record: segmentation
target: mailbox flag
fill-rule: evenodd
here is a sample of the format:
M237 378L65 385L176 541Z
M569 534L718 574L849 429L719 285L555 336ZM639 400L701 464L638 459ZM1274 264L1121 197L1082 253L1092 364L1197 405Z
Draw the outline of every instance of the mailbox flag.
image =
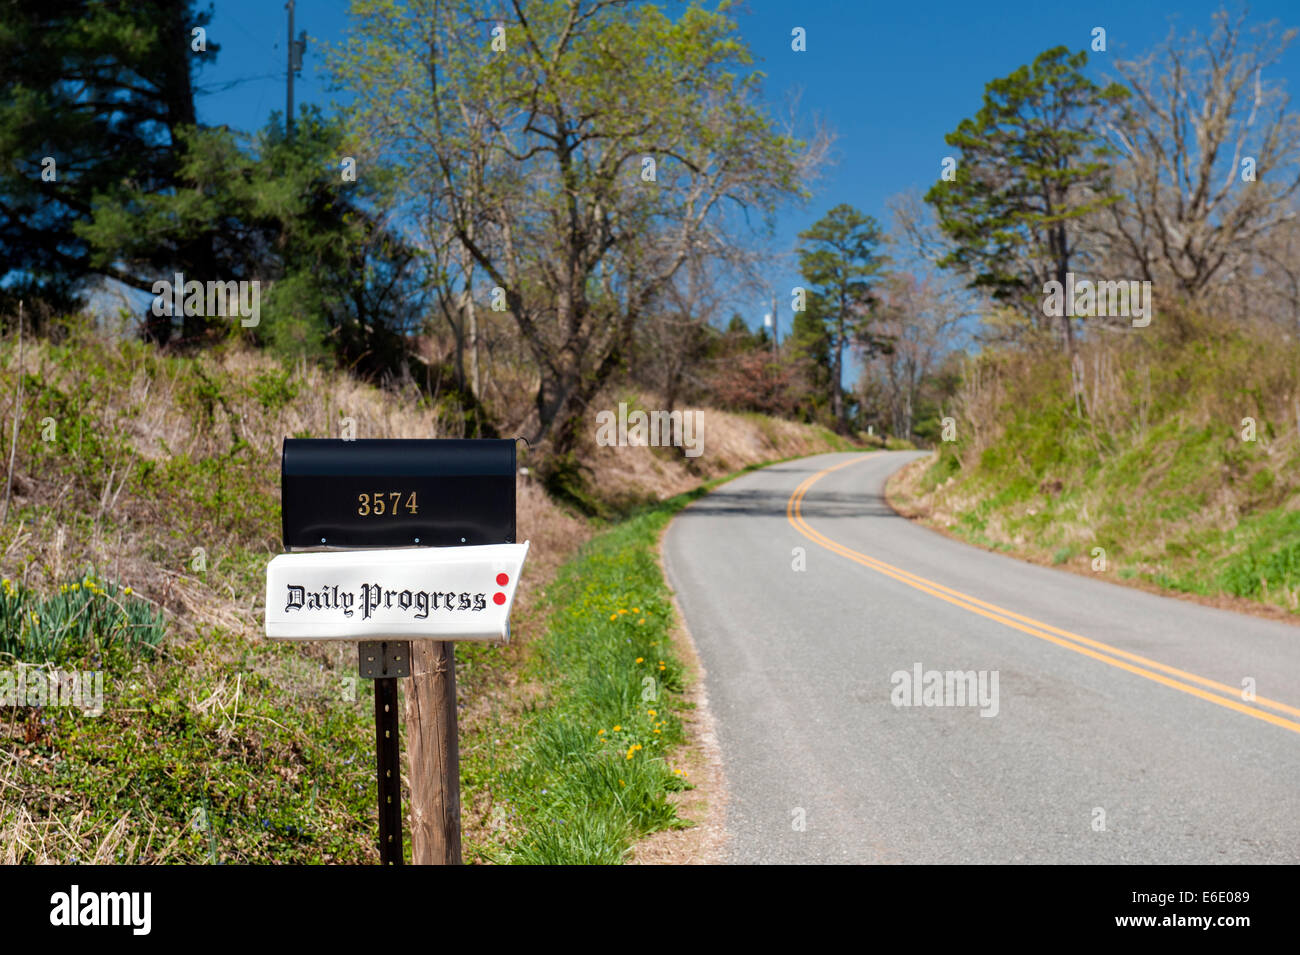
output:
M365 640L383 638L489 641L508 640L507 622L529 543L451 547L432 547L281 554L267 565L266 634L269 638L309 640L328 639Z

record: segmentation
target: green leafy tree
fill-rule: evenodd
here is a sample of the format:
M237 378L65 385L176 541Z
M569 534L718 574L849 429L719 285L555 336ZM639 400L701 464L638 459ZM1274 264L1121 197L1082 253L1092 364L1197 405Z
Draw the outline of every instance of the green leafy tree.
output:
M1036 325L1041 317L1041 292L1047 280L1064 281L1083 251L1083 218L1120 199L1111 190L1107 147L1097 131L1105 111L1126 99L1126 90L1115 83L1100 88L1081 73L1087 58L1085 51L1072 54L1063 46L1044 51L1032 63L987 84L982 108L945 137L947 144L960 150L955 179L938 181L925 196L936 210L941 228L955 245L939 264L967 273L972 287L987 290L996 300L1019 307ZM1073 318L1062 316L1062 333L1066 349L1074 354Z
M831 415L837 423L845 423L845 407L842 377L844 352L850 345L857 345L869 354L889 344L874 332L872 311L874 283L888 259L878 251L883 235L876 220L847 204L839 204L799 236L799 268L808 289L808 304L804 329L805 340L813 340L815 325L823 329L829 359L827 389Z
M573 451L588 403L626 362L637 322L693 257L707 256L728 245L722 230L752 211L771 217L777 200L800 191L804 145L779 133L760 107L752 59L727 16L691 3L673 20L658 5L576 0L516 0L485 20L480 3L460 0L353 0L357 31L335 61L336 77L355 97L355 122L407 168L412 193L469 253L487 290L500 290L496 304L511 314L538 373L533 439L547 461L562 461Z

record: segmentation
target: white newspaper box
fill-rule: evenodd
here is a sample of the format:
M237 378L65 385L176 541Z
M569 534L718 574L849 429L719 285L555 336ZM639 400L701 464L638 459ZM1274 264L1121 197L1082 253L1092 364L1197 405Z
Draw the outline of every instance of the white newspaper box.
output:
M268 565L266 591L266 634L269 638L307 640L374 640L383 638L476 641L508 640L507 623L529 543L438 547L281 554Z

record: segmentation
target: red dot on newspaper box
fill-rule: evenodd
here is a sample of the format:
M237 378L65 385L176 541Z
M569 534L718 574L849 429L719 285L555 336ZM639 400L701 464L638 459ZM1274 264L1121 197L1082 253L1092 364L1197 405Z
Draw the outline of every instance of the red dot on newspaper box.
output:
M500 605L504 603L506 599L506 595L503 593L496 593L493 598L494 602L498 605Z
M499 573L496 577L496 582L498 586L506 586L509 581L509 576L505 573Z

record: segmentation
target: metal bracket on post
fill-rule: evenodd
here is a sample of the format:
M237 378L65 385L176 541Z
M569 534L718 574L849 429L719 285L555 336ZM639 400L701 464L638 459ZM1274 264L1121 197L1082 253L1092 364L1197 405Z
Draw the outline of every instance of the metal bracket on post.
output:
M397 678L410 676L410 641L360 641L359 646L359 673L362 678L374 680L377 771L377 784L380 858L383 865L403 865L403 852L398 697Z
M360 641L358 645L359 651L359 676L364 679L378 679L390 677L406 677L410 675L410 641Z

